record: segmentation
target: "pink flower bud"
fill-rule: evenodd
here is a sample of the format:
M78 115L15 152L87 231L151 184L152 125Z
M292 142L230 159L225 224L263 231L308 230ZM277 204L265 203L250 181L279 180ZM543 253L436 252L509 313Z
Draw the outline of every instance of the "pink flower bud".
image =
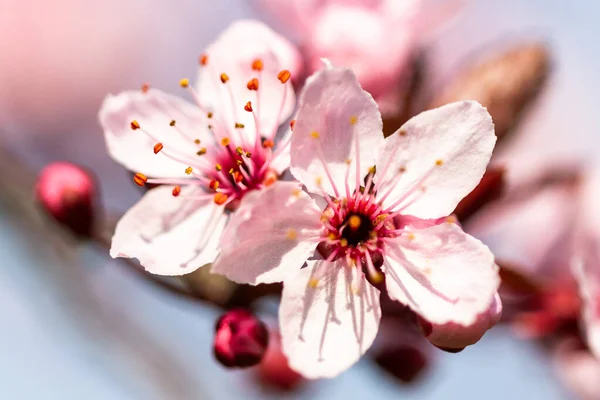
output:
M241 309L235 309L229 311L218 319L216 325L214 342L213 344L215 356L220 363L226 367L231 368L239 367L241 368L253 366L257 364L262 360L269 342L269 333L264 323L248 311Z
M80 167L67 162L56 162L46 166L39 175L36 187L36 197L46 212L62 225L68 228L77 235L87 237L91 235L94 227L94 215L97 191L94 177Z
M425 337L435 346L445 351L455 353L462 351L467 346L474 344L481 339L481 337L499 321L502 313L502 304L499 295L496 294L489 307L485 312L481 313L476 321L471 326L465 326L454 323L450 323L439 325L433 324L419 317L418 321Z

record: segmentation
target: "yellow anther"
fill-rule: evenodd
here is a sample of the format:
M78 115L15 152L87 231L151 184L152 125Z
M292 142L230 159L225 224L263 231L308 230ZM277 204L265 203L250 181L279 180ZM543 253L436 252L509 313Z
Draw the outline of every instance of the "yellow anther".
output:
M340 244L342 247L346 247L348 246L348 242L347 239L343 238L341 239L340 240Z
M351 159L346 159L345 162L347 165L350 165L352 161Z
M286 232L286 237L291 240L296 240L297 238L297 232L295 229L291 228L289 228Z
M203 149L202 147L199 151L198 150L196 154L199 156L201 156L207 153L207 149L205 146Z
M406 137L407 133L405 130L400 130L399 133L399 135L404 137L405 135Z
M221 144L224 146L228 146L230 143L230 139L227 137L225 137L221 139Z
M337 235L335 233L331 232L327 235L327 238L330 240L335 240L337 239Z
M222 73L220 76L220 79L222 83L226 83L229 79L228 75L226 73Z
M453 215L446 217L446 222L449 223L456 223L457 221L456 217Z
M195 144L199 145L201 142L201 140L199 139L195 139L194 142Z
M380 215L376 217L374 221L374 225L378 225L379 224L389 216L389 214L380 214Z
M238 146L237 148L236 146L236 150L235 150L238 155L241 156L245 153L244 152L242 148Z
M308 283L308 286L311 288L315 289L317 288L320 281L319 280L315 278L311 278Z
M238 129L242 129L246 126L245 125L241 123L237 123L237 121L235 124L235 128Z
M415 239L415 234L411 232L412 233L408 233L407 235L407 239L412 241L413 240Z
M140 125L137 120L132 120L130 124L131 129L134 130L140 129Z
M375 273L370 273L369 276L370 278L372 283L377 284L382 282L383 280L383 274L379 272L373 272Z
M321 186L322 184L322 178L320 177L316 177L315 180L315 182L317 186Z
M213 112L209 112L208 111L207 116L209 119L213 117Z
M310 134L312 138L317 139L321 136L320 135L319 132L315 131L312 131Z
M297 198L300 198L302 191L300 188L297 188L292 191L292 195Z
M437 160L436 160L435 164L437 165L435 166L439 166L443 165L443 160L439 159Z
M240 166L244 163L243 162L242 160L236 160L237 165Z
M406 168L404 167L400 167L398 171L400 172L398 173L402 173L406 172Z
M355 125L356 124L358 120L357 116L351 116L350 119L350 123L351 125Z
M172 128L174 126L176 125L176 121L175 120L171 120L169 124Z
M220 164L216 164L215 167L216 170L220 172L222 170L222 166Z
M358 229L361 225L362 222L360 217L356 215L352 215L348 220L348 226L353 230L354 230Z
M188 166L185 170L185 172L188 176L189 175L191 174L193 170L191 166L189 168Z
M185 78L179 81L179 85L183 88L187 88L189 85L189 79Z

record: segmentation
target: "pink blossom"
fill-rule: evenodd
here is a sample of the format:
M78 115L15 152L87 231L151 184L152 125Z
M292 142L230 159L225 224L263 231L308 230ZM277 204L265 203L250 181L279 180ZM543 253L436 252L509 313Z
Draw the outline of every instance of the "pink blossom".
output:
M289 82L288 56L296 51L288 42L261 23L250 21L239 21L230 26L201 56L198 81L195 90L185 78L180 83L192 96L196 104L145 86L141 91L129 91L107 96L99 113L99 119L104 131L108 151L115 160L136 173L134 180L140 185L149 183L162 185L151 190L123 216L117 225L112 243L111 256L137 258L149 272L165 275L182 275L216 259L223 229L227 222L226 207L233 210L247 194L273 183L289 164L289 135L276 147L275 142L279 126L289 117L295 105L295 94Z
M458 2L452 1L445 4L428 4L423 0L353 0L349 1L333 0L318 1L270 0L259 0L265 12L272 14L285 30L297 37L302 47L308 68L311 72L320 69L322 57L327 58L336 65L351 68L356 74L361 85L374 96L380 107L381 112L385 114L398 112L401 93L410 74L411 61L417 48L428 31L432 30L456 10Z
M373 98L363 90L352 70L328 66L308 79L302 94L291 143L291 173L307 188L305 193L295 182L277 182L266 190L250 193L235 214L235 220L225 230L221 256L214 265L214 270L236 281L256 284L283 280L284 286L279 316L284 350L293 368L310 378L335 376L355 363L371 345L377 333L380 319L379 287L385 288L391 298L409 307L427 321L437 325L452 323L467 327L479 323L480 315L489 309L499 285L498 271L492 253L478 240L464 233L452 217L435 224L429 221L447 216L478 183L484 172L496 140L491 119L485 108L473 101L458 102L420 114L403 125L395 134L383 140L381 115Z

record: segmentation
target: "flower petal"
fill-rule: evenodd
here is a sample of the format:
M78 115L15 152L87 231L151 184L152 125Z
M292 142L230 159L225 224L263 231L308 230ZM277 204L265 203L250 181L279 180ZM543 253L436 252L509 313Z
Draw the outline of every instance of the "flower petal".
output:
M216 205L211 199L201 201L185 197L193 195L198 189L194 187L183 187L179 197L172 197L173 187L164 185L148 191L141 200L128 211L117 224L110 253L112 257L137 258L149 272L161 275L181 275L189 273L206 264L213 262L218 254L219 241L227 220L222 207Z
M252 113L244 112L244 105L250 100L259 121L259 129L262 136L271 137L282 122L288 119L295 107L295 96L291 80L283 84L278 78L278 73L285 69L293 73L299 73L301 60L298 50L289 42L261 22L249 20L242 20L233 23L206 49L207 63L200 67L197 85L197 90L201 102L206 107L213 110L216 116L228 129L233 130L235 123L242 123L250 139L255 139L255 125ZM248 90L247 83L255 77L259 82L259 87L257 91ZM253 62L259 58L263 64L262 71L253 70ZM226 83L222 83L221 76L224 72L229 79Z
M106 96L99 112L99 121L104 131L106 143L109 153L115 160L130 170L156 177L171 177L186 176L184 170L188 166L167 156L169 152L193 158L195 154L193 139L197 138L203 141L212 140L208 131L203 128L207 125L206 118L199 108L179 98L151 88L145 94L141 91L128 91ZM164 150L156 155L152 149L159 142L163 144ZM133 131L131 124L134 119L142 127ZM176 120L176 127L169 126L172 120Z
M377 168L382 174L381 192L392 191L383 204L388 207L403 199L399 206L403 209L403 213L426 219L442 217L451 213L461 199L471 192L482 178L492 153L496 139L491 118L485 108L475 101L462 101L424 112L411 119L400 128L398 132L387 138L377 161Z
M279 181L266 189L252 192L245 197L240 207L232 216L223 236L221 255L212 268L213 272L222 274L236 282L252 284L279 282L290 274L294 274L314 252L317 245L315 238L319 236L321 228L320 217L321 213L314 200L301 190L297 182L283 182Z
M285 280L279 315L284 351L292 368L308 378L334 377L356 363L374 341L378 330L380 318L379 291L367 283L365 279L359 279L360 285L358 292L352 289L352 271L341 262L323 264L324 260L310 260L307 267ZM315 289L312 278L316 268L326 268L325 274Z
M497 292L487 310L477 315L476 321L472 324L466 326L450 322L443 324L431 324L426 321L420 323L427 325L423 330L426 334L427 339L436 346L443 349L451 349L460 350L479 341L483 335L497 323L500 319L502 311L502 302Z
M357 157L355 147L359 147L360 175L360 182L374 164L379 146L383 144L382 121L376 104L371 95L362 89L353 72L349 69L328 67L316 73L309 78L301 94L297 116L291 143L291 173L306 186L309 192L320 193L318 181L322 182L324 190L331 195L335 195L331 179L339 189L344 187L347 171L351 187L355 187Z
M451 322L465 326L473 325L480 314L488 309L496 293L500 283L498 268L494 263L494 256L487 247L478 240L464 233L456 224L449 222L423 229L417 229L401 236L388 248L389 252L383 268L386 278L386 287L391 298L408 306L425 319L434 324L443 324Z

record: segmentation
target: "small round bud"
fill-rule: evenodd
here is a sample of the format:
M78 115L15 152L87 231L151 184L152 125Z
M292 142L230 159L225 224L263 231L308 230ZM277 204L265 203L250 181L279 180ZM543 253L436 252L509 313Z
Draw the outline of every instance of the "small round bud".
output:
M94 219L97 191L95 179L82 168L67 162L55 162L45 167L39 175L35 191L37 199L46 212L56 221L69 229L78 236L87 237L91 236L94 226Z
M267 348L269 340L269 334L265 324L250 312L242 309L235 309L229 311L218 319L216 324L215 335L213 346L214 354L218 361L227 368L243 368L253 366L261 362Z

